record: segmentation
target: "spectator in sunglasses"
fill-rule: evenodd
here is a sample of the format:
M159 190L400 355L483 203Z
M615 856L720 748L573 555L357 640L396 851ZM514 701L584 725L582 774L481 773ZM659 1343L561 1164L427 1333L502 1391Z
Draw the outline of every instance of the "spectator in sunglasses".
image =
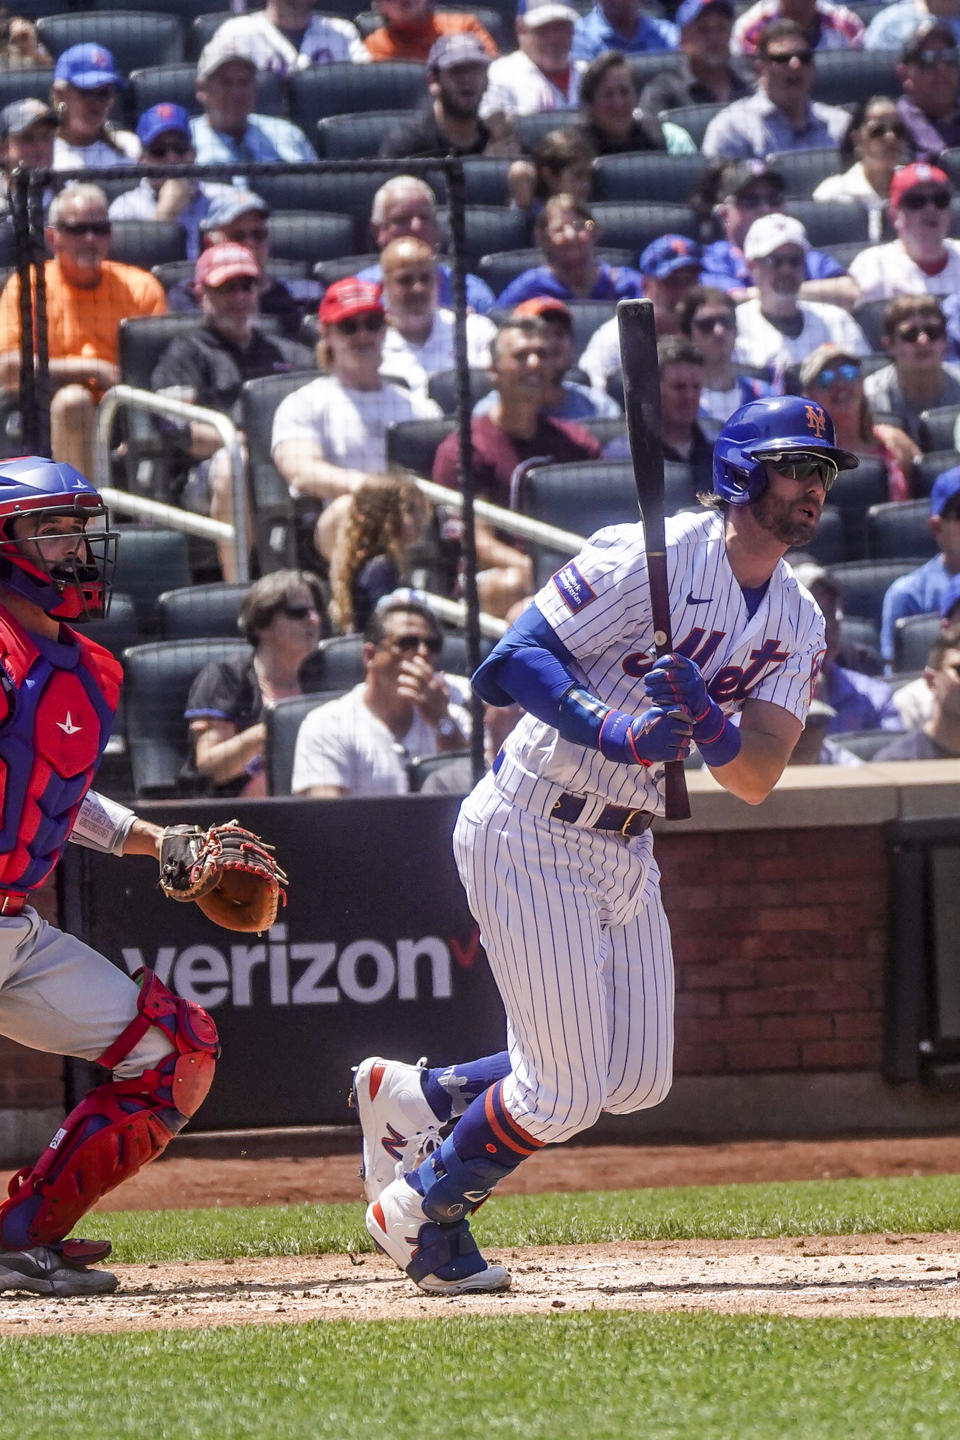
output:
M315 651L326 629L326 607L322 585L316 573L300 570L277 570L255 581L240 602L237 622L240 633L253 646L253 654L208 664L192 682L185 711L192 754L184 775L184 788L216 796L262 796L267 793L263 765L267 712L277 701L302 694L299 673L302 662Z
M82 43L66 48L57 59L51 93L51 103L57 116L59 126L54 146L54 169L75 170L87 167L99 168L131 164L139 157L141 143L131 132L115 127L109 120L118 89L126 86L125 78L118 70L111 52L96 43Z
M765 26L758 37L755 63L758 79L757 93L729 104L708 123L701 151L706 157L761 158L771 153L840 145L851 119L847 110L811 100L816 71L813 53L804 30L792 20L782 19Z
M952 192L947 174L938 167L923 163L913 163L896 172L891 183L889 211L897 238L891 242L869 246L856 255L850 265L850 276L858 283L863 301L890 299L899 294L947 296L960 291L960 242L949 238Z
M903 46L897 72L903 90L896 107L908 131L912 149L916 159L935 162L943 150L960 144L960 108L957 101L960 88L960 50L954 30L946 22L933 20L922 26Z
M736 304L726 292L716 287L700 285L687 292L679 302L676 311L681 334L693 342L702 358L701 412L722 423L738 408L749 401L772 393L771 386L755 376L740 373L732 358L737 333Z
M272 433L272 459L293 495L312 505L318 514L313 539L320 554L329 561L352 495L369 476L387 471L386 434L389 424L406 420L440 417L440 409L433 401L383 379L379 373L382 362L386 320L379 287L349 276L329 286L319 307L320 335L316 358L323 375L287 396L276 409Z
M443 644L442 632L433 612L417 600L405 598L384 603L373 610L364 631L363 660L366 678L341 698L319 705L304 718L297 737L291 792L318 799L408 793L410 761L467 747L470 725L467 711L456 702L448 679L437 667Z
M166 220L180 223L186 235L188 259L195 260L201 247L200 226L209 213L213 201L217 196L234 194L232 186L182 177L145 176L135 188L121 193L110 204L109 215L112 220ZM189 165L195 163L196 157L191 137L189 114L181 106L162 101L141 114L135 132L141 146L140 163L152 166Z
M860 103L853 115L850 128L841 147L841 158L850 167L822 180L813 192L813 199L820 201L855 200L868 208L870 224L870 239L875 243L881 239L884 213L894 172L911 159L909 132L892 99L888 96L876 95Z
M756 53L760 34L765 26L779 19L789 19L800 25L811 50L858 49L862 47L865 30L863 22L853 10L832 0L758 0L739 16L734 26L730 46L732 55L752 55Z
M921 453L918 445L903 431L890 423L874 421L870 405L865 396L861 362L858 355L835 344L821 344L799 366L798 393L809 397L826 409L833 419L839 445L860 456L882 460L887 468L889 501L901 501L911 497L909 477L913 461Z
M866 377L864 384L865 395L874 410L896 417L901 428L915 440L919 440L919 417L924 410L949 405L960 405L960 365L945 360L947 348L947 329L943 309L934 297L905 295L892 298L884 313L882 343L892 363Z
M44 235L54 258L44 264L49 372L52 389L51 414L52 457L90 475L93 465L93 433L97 406L105 391L118 382L118 326L123 318L166 313L166 302L161 282L144 270L107 259L111 237L106 195L98 186L84 183L67 185L51 202ZM20 377L20 279L14 272L0 294L0 335L5 348L0 355L0 388L16 393Z
M872 758L877 761L955 759L960 755L960 622L953 621L938 633L929 653L924 678L930 690L932 704L930 716L921 726L893 739L878 750Z
M943 472L938 476L931 491L929 525L939 553L919 567L894 581L885 593L881 619L881 652L887 665L892 668L895 653L894 640L898 620L907 616L941 611L949 595L955 598L954 587L960 568L960 465Z
M242 418L241 389L245 381L287 371L314 369L312 354L306 346L268 333L257 325L260 266L250 248L226 243L205 248L195 264L195 288L200 296L201 325L170 340L151 376L151 390L226 414L238 425ZM177 477L182 488L179 500L186 508L232 524L234 512L231 469L217 430L203 422L171 427L182 448L184 462ZM233 545L217 546L224 580L236 579Z
M410 476L394 473L368 477L351 496L344 522L338 535L330 566L331 617L337 630L345 634L363 631L376 605L403 584L411 583L411 551L422 539L432 509Z

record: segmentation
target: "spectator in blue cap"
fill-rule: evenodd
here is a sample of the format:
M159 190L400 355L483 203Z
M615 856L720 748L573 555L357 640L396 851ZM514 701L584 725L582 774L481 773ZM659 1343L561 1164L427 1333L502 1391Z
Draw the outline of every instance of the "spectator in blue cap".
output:
M684 57L678 68L666 68L644 86L640 99L642 111L656 116L662 111L694 104L728 103L750 93L752 85L737 73L730 61L730 43L734 13L733 0L684 0L675 12L674 21L679 30L679 47Z
M200 224L208 215L212 202L219 196L229 197L236 192L231 185L197 181L189 177L144 176L135 187L118 195L109 206L110 219L167 220L180 222L185 232L188 259L195 260L201 248ZM143 113L138 121L136 134L141 146L140 164L153 166L192 165L196 159L190 128L190 117L184 108L170 102L160 102Z
M54 169L73 170L89 167L105 167L132 163L139 158L140 142L133 133L114 127L109 120L117 89L126 86L125 78L120 74L110 51L96 43L81 43L62 51L56 63L51 94L59 125L54 147Z
M206 214L199 225L203 249L211 245L228 243L245 246L252 251L260 268L259 314L274 317L283 337L297 340L304 315L315 311L323 289L316 280L305 278L280 279L270 273L269 207L259 195L230 186L223 186L211 200ZM166 298L170 312L197 312L201 300L191 280L183 280L171 287Z
M697 241L679 234L666 234L651 242L641 254L638 267L643 279L643 297L652 300L658 338L679 333L679 321L676 311L677 305L684 295L700 281L701 251ZM605 390L609 378L620 371L619 333L616 316L595 330L578 364L588 374L592 388Z
M894 638L897 620L911 615L940 611L952 581L960 574L960 465L940 473L931 490L929 524L939 553L923 565L894 581L884 595L881 625L881 653L889 666L894 657Z

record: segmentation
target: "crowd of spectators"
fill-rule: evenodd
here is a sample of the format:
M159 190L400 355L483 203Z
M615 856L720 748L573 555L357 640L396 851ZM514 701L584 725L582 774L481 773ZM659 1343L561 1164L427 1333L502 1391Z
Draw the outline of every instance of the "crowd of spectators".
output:
M454 282L443 196L433 178L403 174L403 161L453 155L502 163L499 207L529 248L491 241L490 260L474 252L466 282L466 353L474 405L471 427L477 495L519 509L529 466L624 457L622 420L616 302L625 296L651 299L659 335L665 459L689 477L689 504L708 483L715 428L750 397L787 390L809 395L832 413L840 443L881 467L886 502L929 505L930 555L889 589L876 635L879 668L895 669L897 620L939 610L959 569L960 453L931 440L925 413L960 406L960 218L954 187L960 143L960 20L941 4L896 0L882 8L824 0L695 0L641 6L640 0L519 0L515 14L437 10L430 0L376 0L370 21L319 14L307 0L267 0L263 9L228 15L199 48L191 87L135 110L130 76L97 38L48 50L43 22L8 22L0 69L47 76L37 90L0 106L0 225L11 231L9 181L17 167L49 171L43 198L52 453L90 473L98 402L122 376L118 324L144 316L195 315L196 326L170 336L153 369L150 388L228 415L243 436L243 384L279 374L303 381L278 399L266 452L288 494L306 570L292 572L251 623L261 670L274 629L290 654L273 666L275 685L293 695L293 633L366 632L364 688L340 709L355 720L360 703L392 732L440 709L429 617L380 615L396 586L411 582L413 550L434 550L433 586L456 597L463 582L456 507L431 507L391 454L391 427L410 421L442 425L456 386ZM319 66L364 67L363 112L403 109L378 92L378 66L401 60L422 66L422 101L388 123L369 149L391 163L370 201L368 254L346 239L341 255L298 266L274 237L276 207L243 167L261 161L311 165L324 152L310 122L275 98ZM224 521L234 518L231 466L211 425L156 422L171 447L174 502ZM237 675L246 708L239 719L189 712L197 771L216 785L259 784L252 733L262 737L250 674ZM824 741L813 758L851 764L857 755L831 744L839 731L890 728L892 701L848 724L851 665L839 664L843 585L816 577L831 636L816 717ZM509 529L477 522L478 593L487 612L506 618L534 587L533 553ZM184 265L130 264L110 252L118 226L179 226ZM15 406L21 365L19 277L10 275L0 296L0 387ZM422 477L459 489L459 439L440 428ZM930 682L939 720L923 719L950 752L949 682ZM871 558L862 514L856 528L845 513L843 561ZM856 52L887 60L887 83L865 95ZM636 172L633 191L613 166L634 155L663 165ZM305 793L354 793L330 778L300 785ZM117 171L102 186L58 172ZM220 576L234 578L232 547L219 546ZM193 163L223 167L217 179L183 173ZM937 643L932 676L955 648Z

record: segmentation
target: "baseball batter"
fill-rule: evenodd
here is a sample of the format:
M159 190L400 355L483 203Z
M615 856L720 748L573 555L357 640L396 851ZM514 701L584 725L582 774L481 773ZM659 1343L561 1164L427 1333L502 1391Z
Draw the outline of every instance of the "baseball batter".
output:
M810 540L836 472L857 466L857 457L837 448L830 416L802 396L751 401L731 416L716 443L710 509L667 520L667 562L674 652L655 660L641 525L602 530L543 589L474 675L474 686L488 704L520 703L527 712L486 776L462 805L454 835L456 861L507 1013L507 1053L437 1072L371 1059L357 1067L354 1094L363 1127L368 1231L380 1247L429 1294L507 1288L509 1272L483 1260L466 1219L502 1178L543 1145L563 1141L594 1124L601 1112L627 1113L661 1103L672 1083L673 962L649 828L662 809L662 763L685 758L693 741L720 784L747 803L760 804L777 782L801 732L824 647L823 617L782 558L787 550ZM437 1144L436 1126L466 1104L448 1138Z
M167 863L167 883L182 882L176 855L194 839L179 826L166 831L89 789L117 708L122 671L113 655L62 621L88 619L104 612L116 534L86 528L106 515L98 493L76 469L38 456L0 462L0 1033L31 1048L95 1061L112 1071L111 1079L91 1090L65 1118L36 1164L17 1173L0 1208L0 1289L66 1296L105 1293L117 1288L116 1276L90 1266L109 1255L110 1243L66 1238L76 1221L105 1193L159 1154L205 1099L213 1076L218 1041L213 1021L201 1008L174 995L148 970L140 971L136 982L91 948L46 923L28 901L53 869L68 839L108 853L150 855Z

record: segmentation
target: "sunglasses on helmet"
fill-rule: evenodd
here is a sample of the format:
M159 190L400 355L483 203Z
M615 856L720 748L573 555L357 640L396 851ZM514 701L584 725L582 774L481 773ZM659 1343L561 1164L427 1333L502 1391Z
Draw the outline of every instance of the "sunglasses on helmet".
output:
M821 480L826 490L830 488L839 472L835 462L827 456L820 454L795 451L795 452L765 454L761 458L773 466L780 475L802 482L814 478Z

